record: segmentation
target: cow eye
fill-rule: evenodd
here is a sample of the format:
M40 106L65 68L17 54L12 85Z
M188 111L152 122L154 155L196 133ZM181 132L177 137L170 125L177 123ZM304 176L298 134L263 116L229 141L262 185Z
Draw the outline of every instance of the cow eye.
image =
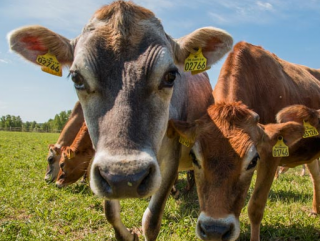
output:
M164 75L164 87L172 87L174 84L174 80L175 82L176 77L179 73L177 69L172 69L174 70L171 70Z
M246 170L249 170L253 168L257 165L257 163L260 158L261 157L257 154L256 154L251 161L247 167Z
M193 164L199 168L200 170L201 167L192 149L189 154L192 159Z
M74 87L78 90L84 90L85 88L84 79L82 75L77 71L72 71L74 72L70 72L70 74L68 74L72 77L71 78L74 83Z

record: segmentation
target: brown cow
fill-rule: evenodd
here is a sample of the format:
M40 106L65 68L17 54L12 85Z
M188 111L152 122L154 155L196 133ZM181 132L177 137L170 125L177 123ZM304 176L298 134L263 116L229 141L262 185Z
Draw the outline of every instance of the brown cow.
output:
M222 67L218 81L213 93L216 102L223 102L241 101L260 115L261 124L272 123L275 121L275 115L282 109L290 105L301 104L313 109L320 109L320 70L312 69L301 65L290 63L281 59L260 47L249 44L244 42L240 42L234 46L233 50L229 55ZM252 213L249 208L249 214L251 221L253 227L259 226L261 220L256 220L263 217ZM252 234L253 240L257 240L258 234ZM307 156L313 152L302 154ZM314 197L320 194L314 193Z
M90 169L90 186L95 194L107 199L105 208L108 220L114 227L117 239L132 241L136 236L130 233L121 222L119 198L139 198L152 195L149 205L144 214L142 222L144 234L147 240L156 240L160 227L164 206L178 172L181 144L176 140L169 139L165 136L169 118L192 121L200 117L213 101L210 82L206 73L195 75L184 71L184 62L192 52L198 57L201 51L207 63L194 61L192 65L201 68L208 68L220 59L231 49L233 42L232 37L225 31L211 27L201 28L177 40L173 39L165 32L161 23L151 11L127 1L117 1L98 10L83 29L82 33L75 40L70 40L41 26L30 26L15 30L8 36L11 49L33 63L37 63L38 56L51 52L63 66L70 66L70 74L83 109L86 122L96 153ZM57 71L56 65L52 68Z
M249 202L249 213L251 221L262 215L267 196L277 167L280 161L284 159L280 157L272 158L272 148L280 138L289 146L300 140L305 132L302 124L295 122L263 125L258 123L259 118L257 114L239 102L232 103L216 103L210 107L205 115L193 123L170 120L167 134L171 137L178 135L194 144L190 154L193 160L194 171L201 211L197 224L197 236L203 240L222 241L233 241L237 239L240 233L239 215L244 204L254 171L257 164L258 175L254 193ZM252 223L252 232L251 240L259 240L259 223Z
M69 119L63 129L55 145L49 145L49 150L47 158L48 164L46 173L44 179L49 182L53 182L56 179L59 172L59 161L61 156L61 152L66 148L64 147L71 145L79 130L84 122L84 118L83 113L79 100L75 105L70 115Z
M61 158L59 163L60 169L56 182L56 185L61 188L71 184L75 182L84 175L86 175L87 170L91 159L93 158L95 151L94 151L87 127L84 122L81 128L74 140L71 146L66 147L62 152Z

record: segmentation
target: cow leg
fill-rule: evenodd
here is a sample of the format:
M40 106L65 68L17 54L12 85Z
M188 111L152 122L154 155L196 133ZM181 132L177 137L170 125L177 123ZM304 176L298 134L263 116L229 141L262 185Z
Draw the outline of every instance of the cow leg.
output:
M306 164L302 165L302 170L300 176L304 176L305 174L305 165Z
M190 171L188 171L187 174L187 185L185 189L186 194L187 193L190 192L193 188L195 184L195 182L194 171L192 170Z
M318 159L317 159L312 162L307 164L308 169L311 175L313 183L313 206L312 211L315 213L320 214L320 171L319 166Z
M174 153L176 156L163 161L167 161L165 165L166 167L166 171L162 173L162 182L160 187L158 191L153 195L151 199L148 207L144 213L142 222L142 226L143 232L146 238L146 241L156 241L160 229L162 217L165 206L165 204L175 180L178 172L178 156L179 152L175 151Z
M120 215L120 204L119 200L105 200L104 203L104 210L107 221L113 226L115 232L115 236L117 240L122 241L138 241L138 236L135 234L131 234L127 229L123 223L122 223Z
M257 177L255 187L252 195L249 202L248 207L248 212L250 220L251 226L251 241L260 241L260 226L268 196L273 180L275 174L277 170L278 165L277 161L268 162L268 160L264 161L261 160L258 165L257 170Z

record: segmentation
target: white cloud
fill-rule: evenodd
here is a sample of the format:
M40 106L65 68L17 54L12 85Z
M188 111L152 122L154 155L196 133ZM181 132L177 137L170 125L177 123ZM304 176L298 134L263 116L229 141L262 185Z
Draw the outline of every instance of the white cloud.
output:
M258 1L256 4L260 7L260 9L264 10L262 9L269 10L273 10L273 7L270 3L266 2L265 3L263 2Z
M27 1L21 0L17 0L1 7L0 14L4 18L29 20L30 23L35 24L40 24L55 30L62 30L73 33L80 33L82 28L88 21L96 10L102 6L113 1L110 0L105 1L101 0L94 0L96 1L84 0L79 1L77 0L57 0L53 1L49 0L33 0Z
M9 61L4 59L0 59L0 63L8 64L9 62Z
M294 18L296 18L296 12L301 10L310 11L311 14L320 14L320 0L303 0L305 1L297 0L258 0L235 0L231 1L217 0L211 0L208 4L212 6L212 10L207 11L209 16L220 24L229 25L245 24L247 23L258 24L275 23L280 20ZM198 0L205 4L205 0Z

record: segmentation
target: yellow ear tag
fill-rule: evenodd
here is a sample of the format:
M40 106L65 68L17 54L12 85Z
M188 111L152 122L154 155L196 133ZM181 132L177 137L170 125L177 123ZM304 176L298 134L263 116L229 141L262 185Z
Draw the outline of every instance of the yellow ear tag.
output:
M285 157L289 156L289 149L287 145L285 145L284 141L283 143L283 138L281 135L278 139L277 143L274 145L272 149L272 153L273 157Z
M303 122L305 130L305 132L303 136L303 138L307 138L319 135L319 134L316 128L309 123L309 122L304 120Z
M192 74L197 74L201 72L205 71L211 67L207 68L207 59L203 56L201 47L200 47L196 53L190 53L190 54L185 61L184 70L185 72L191 71Z
M60 76L61 78L62 74L62 70L60 62L59 62L55 56L56 55L51 54L49 50L45 55L38 55L36 62L42 66L41 69L43 71L53 75Z
M180 136L179 140L179 144L180 143L185 146L188 147L190 147L191 143L191 141Z
M75 157L75 155L73 151L70 150L72 149L67 149L66 153L67 151L67 157L69 160Z

